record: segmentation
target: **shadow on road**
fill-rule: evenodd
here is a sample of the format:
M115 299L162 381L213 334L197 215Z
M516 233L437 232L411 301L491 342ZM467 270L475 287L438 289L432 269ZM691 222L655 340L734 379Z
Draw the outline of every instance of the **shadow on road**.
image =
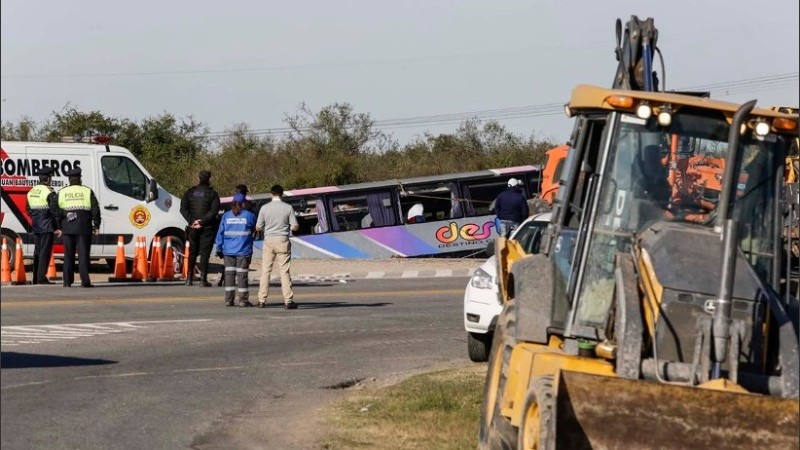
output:
M87 366L96 365L115 364L115 361L100 359L92 359L60 356L10 352L0 352L0 368L5 369L33 368L52 367Z
M372 303L359 303L337 302L318 302L308 303L298 302L298 309L302 310L305 309L324 309L329 308L352 307L379 307L391 305L393 304L386 302ZM283 309L283 304L277 303L270 304L267 304L267 309Z

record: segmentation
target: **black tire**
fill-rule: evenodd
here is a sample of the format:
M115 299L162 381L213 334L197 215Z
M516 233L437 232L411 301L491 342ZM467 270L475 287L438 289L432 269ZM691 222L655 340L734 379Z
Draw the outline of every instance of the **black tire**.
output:
M469 332L467 336L467 346L469 359L473 362L487 362L488 360L491 349L493 333L489 332L483 334L473 333Z
M161 253L164 258L166 254L166 239L168 235L170 238L170 244L172 248L173 258L173 265L174 273L179 275L182 274L184 245L185 245L183 238L174 234L169 233L161 236Z
M526 396L523 416L519 432L517 446L518 450L556 450L555 427L555 394L552 375L539 376L534 380Z
M500 413L503 402L502 395L504 391L511 353L516 343L515 335L516 321L516 309L514 299L507 301L498 320L498 324L493 337L486 379L484 389L479 432L479 449L512 449L516 445L517 437L517 429Z

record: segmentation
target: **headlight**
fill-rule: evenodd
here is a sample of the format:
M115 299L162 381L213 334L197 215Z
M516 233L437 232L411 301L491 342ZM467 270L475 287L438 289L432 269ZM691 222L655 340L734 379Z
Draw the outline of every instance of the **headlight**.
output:
M475 270L470 282L472 286L481 289L492 289L494 282L492 276L482 269L480 268Z

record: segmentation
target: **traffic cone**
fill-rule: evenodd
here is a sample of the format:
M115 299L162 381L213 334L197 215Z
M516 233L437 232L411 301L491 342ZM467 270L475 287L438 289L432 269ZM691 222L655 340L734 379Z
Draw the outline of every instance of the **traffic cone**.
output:
M152 247L150 257L150 264L149 268L150 272L149 274L148 281L158 281L161 277L161 273L160 269L162 258L161 259L160 242L160 237L155 236L152 241Z
M187 276L190 256L190 242L187 240L185 244L184 254L183 256L182 277L185 281L189 278Z
M147 247L146 236L139 236L139 258L137 266L139 275L140 275L142 280L148 280L149 276L148 275Z
M55 262L54 254L51 250L51 256L47 273L46 274L46 278L51 281L57 278L57 272Z
M166 241L164 257L163 264L161 271L161 281L172 281L174 278L174 256L172 247L171 242L171 236L167 236Z
M131 276L131 281L142 281L143 276L140 270L140 257L141 259L140 250L140 246L141 240L140 236L137 236L135 241L134 248L134 253L132 269Z
M16 240L15 265L14 273L14 277L12 281L12 285L23 285L27 284L27 279L25 271L22 239L18 237Z
M109 282L121 282L130 281L127 277L126 264L124 249L124 238L121 234L118 237L114 270L114 276L108 279Z
M7 238L3 236L2 243L2 258L0 262L1 281L3 285L10 284L11 282L10 257L10 255L7 244Z

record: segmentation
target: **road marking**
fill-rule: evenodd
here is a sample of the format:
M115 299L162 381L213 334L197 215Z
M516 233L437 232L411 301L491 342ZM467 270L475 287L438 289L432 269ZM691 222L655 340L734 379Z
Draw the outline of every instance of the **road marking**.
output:
M435 277L448 277L452 276L452 270L436 270L435 275Z
M117 305L124 304L157 303L196 302L220 301L220 295L213 296L179 297L152 297L148 298L108 299L62 300L49 300L35 301L29 300L0 302L0 308L19 308L43 306L61 306L84 305L113 304ZM359 297L363 298L401 296L408 295L420 296L429 295L463 294L463 288L457 289L430 289L426 290L382 291L319 293L312 294L315 299L336 298L354 298ZM147 322L128 322L132 323L149 323ZM210 319L197 319L201 321Z
M12 385L4 386L0 389L4 390L9 389L21 387L31 386L36 385L40 385L44 384L51 383L51 381L41 381L39 382L32 382L17 384Z
M413 278L418 276L419 275L419 271L417 270L407 270L402 273L401 278Z
M138 376L151 375L151 373L145 372L140 372L136 373L125 373L121 374L99 375L84 376L72 378L75 379L86 379L109 378L122 378Z
M91 337L137 330L145 328L149 325L207 322L213 319L182 319L180 320L163 320L101 323L81 324L62 324L56 325L50 324L42 325L4 326L0 327L1 342L3 346L15 346L19 344L30 344Z
M382 278L385 276L386 272L378 271L370 271L372 272L368 272L365 278L370 279L378 278Z

